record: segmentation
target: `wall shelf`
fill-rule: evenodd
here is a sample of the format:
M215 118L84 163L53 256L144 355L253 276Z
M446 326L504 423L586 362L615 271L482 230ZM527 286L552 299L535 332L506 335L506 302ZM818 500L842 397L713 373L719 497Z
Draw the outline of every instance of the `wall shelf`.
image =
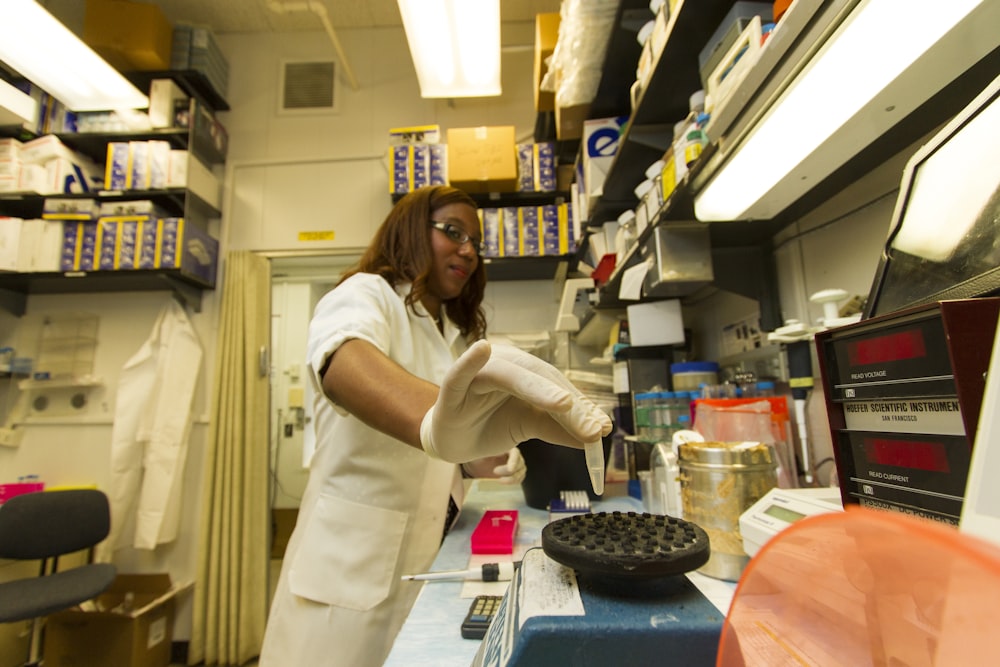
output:
M97 293L136 291L171 291L196 312L200 312L202 291L214 287L177 269L140 269L126 271L57 272L0 274L0 306L18 317L25 313L27 296L33 294Z
M561 255L557 256L483 258L488 278L491 281L534 280L551 280L555 278L559 270L560 265L571 261L574 257L570 255Z
M34 193L0 193L0 207L5 215L23 218L41 218L45 200L49 198L68 199L93 199L99 202L116 202L142 200L150 200L169 214L176 217L189 217L196 220L213 219L221 216L221 212L192 191L179 188L157 190L97 191L86 193L60 193L43 195Z
M554 204L559 204L570 201L570 193L563 191L555 191L553 192L505 192L467 193L476 203L478 208L495 208L525 206L538 206ZM393 193L391 197L394 204L404 197L406 193Z
M166 70L162 71L136 71L124 73L126 77L137 87L144 91L149 91L152 80L167 78L171 79L187 94L198 99L215 111L226 111L230 110L229 104L224 98L211 84L204 74L196 70Z

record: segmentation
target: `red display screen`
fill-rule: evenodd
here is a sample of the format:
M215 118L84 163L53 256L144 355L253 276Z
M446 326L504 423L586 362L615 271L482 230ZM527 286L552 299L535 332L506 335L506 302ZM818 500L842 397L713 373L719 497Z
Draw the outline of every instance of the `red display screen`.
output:
M950 472L950 467L943 443L937 442L916 441L875 438L865 438L864 443L865 454L869 463L880 465L945 473Z
M847 347L849 363L852 366L866 365L921 358L927 354L923 333L919 328L850 342Z

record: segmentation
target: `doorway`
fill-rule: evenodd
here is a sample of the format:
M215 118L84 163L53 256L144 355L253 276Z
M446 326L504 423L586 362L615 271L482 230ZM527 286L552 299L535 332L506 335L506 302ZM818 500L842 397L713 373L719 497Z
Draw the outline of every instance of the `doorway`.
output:
M269 496L272 518L272 560L280 560L295 520L308 477L308 457L315 446L311 423L312 391L306 376L305 362L308 327L315 305L326 292L333 288L345 270L357 262L361 251L352 249L320 255L269 256L271 267L271 331L269 468L271 477Z

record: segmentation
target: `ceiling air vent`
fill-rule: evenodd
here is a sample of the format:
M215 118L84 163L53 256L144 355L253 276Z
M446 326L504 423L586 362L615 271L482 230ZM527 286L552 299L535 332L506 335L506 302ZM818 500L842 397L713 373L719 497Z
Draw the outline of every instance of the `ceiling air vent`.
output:
M336 111L335 62L289 62L284 64L282 72L282 94L280 111L284 113Z

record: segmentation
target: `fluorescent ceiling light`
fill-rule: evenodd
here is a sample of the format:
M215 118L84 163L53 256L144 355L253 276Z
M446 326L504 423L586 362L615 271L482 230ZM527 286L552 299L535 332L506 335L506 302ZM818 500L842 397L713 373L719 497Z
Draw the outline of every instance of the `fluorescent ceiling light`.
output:
M148 98L73 33L33 0L7 0L3 6L3 19L0 23L0 59L20 75L60 101L73 111L122 110L148 107Z
M422 98L436 98L497 96L501 94L500 71L500 17L499 0L397 0L411 54L418 77Z
M914 85L912 72L903 80L911 66L981 4L983 0L951 0L943 3L936 0L863 0L816 54L744 142L695 197L695 215L701 221L723 221L773 217L839 167L850 154L863 148L891 125L884 125L919 105L938 89L935 85L951 79L956 72L947 70L948 53L938 58L939 65L915 78L926 86ZM898 79L900 83L893 102L884 105L878 97ZM961 45L968 54L975 49ZM820 146L825 157L818 159Z

